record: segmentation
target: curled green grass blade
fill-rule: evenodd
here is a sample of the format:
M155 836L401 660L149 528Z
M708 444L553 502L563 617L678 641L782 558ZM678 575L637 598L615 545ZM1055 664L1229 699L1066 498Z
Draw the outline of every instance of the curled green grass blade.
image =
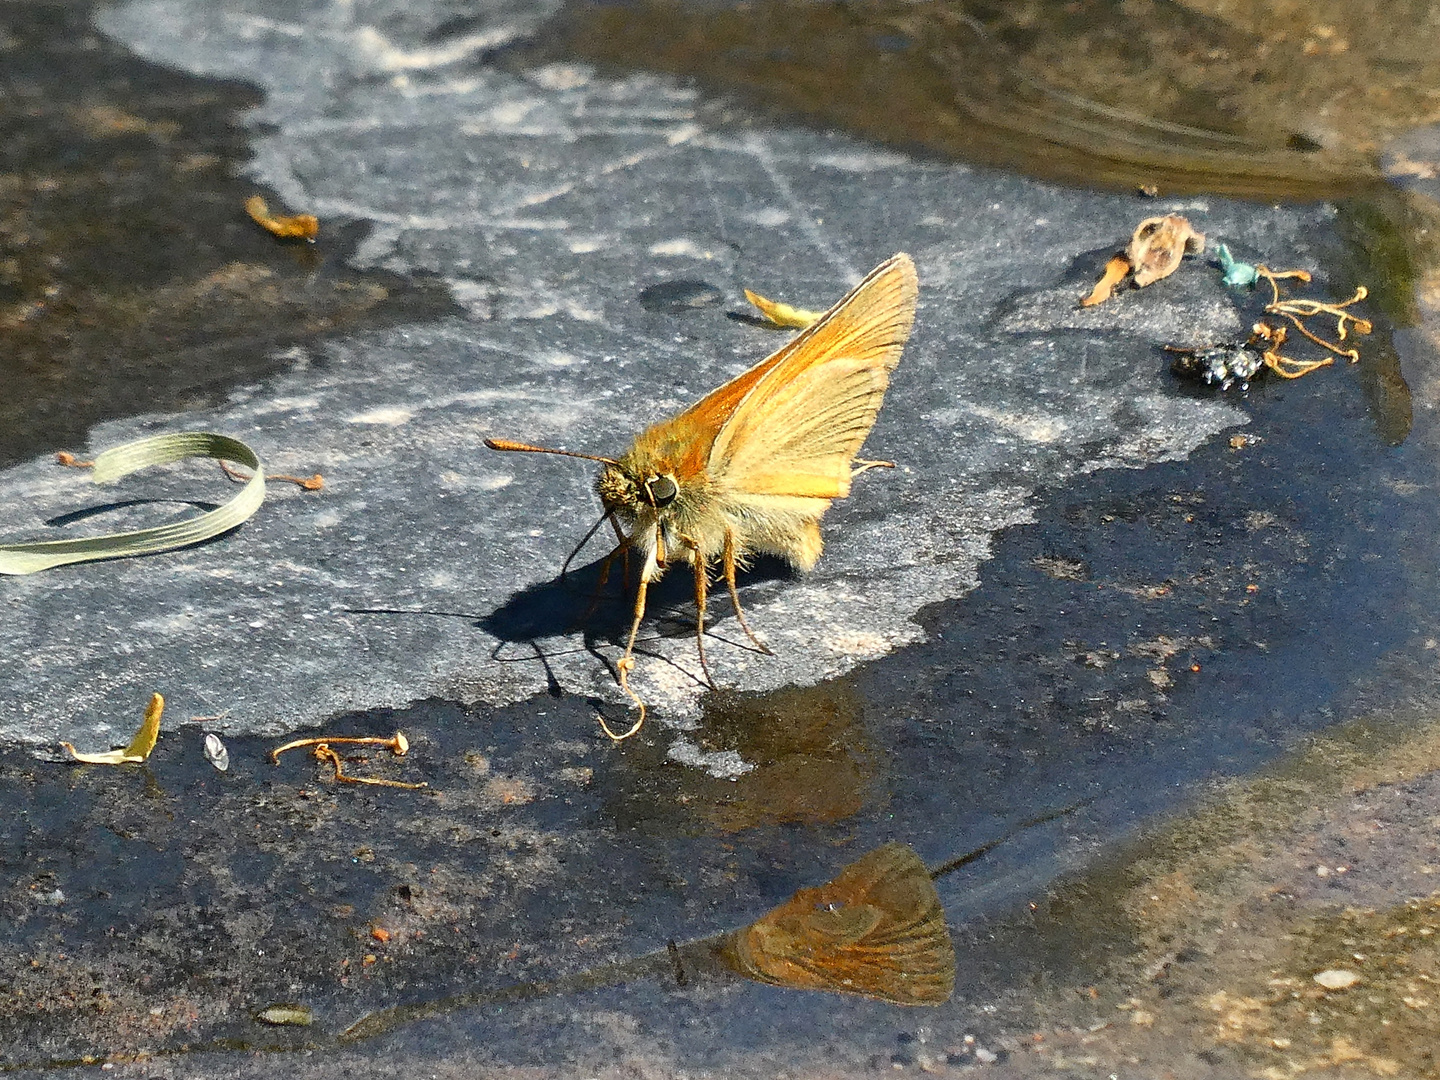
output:
M92 475L96 483L110 483L138 470L194 457L207 457L236 463L253 470L253 476L230 502L198 516L152 528L76 539L0 545L0 575L22 575L72 563L158 553L178 549L210 539L238 526L254 514L264 500L265 490L264 470L256 453L243 442L226 436L203 431L154 436L107 450L96 458Z

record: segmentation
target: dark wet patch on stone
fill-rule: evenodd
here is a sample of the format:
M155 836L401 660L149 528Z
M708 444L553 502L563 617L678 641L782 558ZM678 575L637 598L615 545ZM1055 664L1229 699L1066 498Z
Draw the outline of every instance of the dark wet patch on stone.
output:
M1414 726L1402 721L1356 723L1248 780L1223 784L1191 810L1156 828L1079 877L1055 883L1032 918L991 923L977 949L984 955L1023 935L1029 952L1064 954L1067 962L1045 965L1047 985L1031 1010L1008 1013L1009 1040L1031 1065L1083 1056L1098 1070L1138 1065L1184 1077L1211 1075L1193 1062L1264 1077L1356 1068L1371 1076L1440 1076L1434 1054L1440 1014L1433 988L1440 976L1440 905L1434 885L1440 870L1431 822L1440 799L1434 721Z
M650 285L640 291L638 299L642 307L651 312L662 314L681 314L687 311L715 307L723 302L724 294L717 288L704 281L696 280L677 280Z
M137 59L91 29L89 2L8 5L0 22L5 42L0 79L9 107L0 146L0 384L0 468L46 450L81 446L91 425L101 420L155 410L181 410L216 404L230 387L287 368L302 358L282 351L318 336L453 310L444 288L383 273L356 273L345 262L367 230L361 222L324 221L319 244L298 250L276 242L245 216L243 201L257 189L236 176L251 153L250 134L236 124L236 115L259 102L257 91L238 83L196 79Z
M1265 197L1316 198L1373 186L1379 174L1371 149L1409 126L1433 121L1433 106L1413 89L1434 64L1418 41L1397 48L1414 16L1373 0L1361 4L1332 1L1308 8L1306 28L1208 0L1136 8L1116 1L970 6L941 0L856 7L776 1L718 6L663 0L636 3L571 3L549 28L541 55L584 58L617 68L668 71L720 91L710 106L715 119L750 123L726 98L827 127L839 127L897 147L1011 168L1050 180L1125 189L1157 184L1163 192L1198 191Z

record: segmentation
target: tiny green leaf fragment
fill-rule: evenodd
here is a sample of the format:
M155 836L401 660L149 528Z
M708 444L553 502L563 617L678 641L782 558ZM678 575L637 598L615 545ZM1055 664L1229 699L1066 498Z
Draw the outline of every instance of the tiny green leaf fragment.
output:
M260 1022L274 1026L310 1026L313 1022L313 1011L306 1006L297 1004L276 1004L268 1007L255 1014L255 1019Z
M153 694L142 723L128 746L123 749L96 753L84 753L76 750L71 743L62 741L60 745L66 749L76 761L93 764L125 764L144 763L157 743L164 706L163 696L157 692Z

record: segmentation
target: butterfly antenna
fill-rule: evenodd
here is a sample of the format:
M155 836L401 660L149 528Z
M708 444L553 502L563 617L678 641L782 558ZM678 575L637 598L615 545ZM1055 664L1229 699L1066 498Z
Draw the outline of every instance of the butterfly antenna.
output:
M563 564L559 575L561 583L565 581L569 566L599 529L611 518L612 512L607 511L587 532L567 557Z
M485 438L485 445L491 449L499 451L541 453L560 455L594 461L610 465L619 465L615 459L565 450L539 447L510 440Z

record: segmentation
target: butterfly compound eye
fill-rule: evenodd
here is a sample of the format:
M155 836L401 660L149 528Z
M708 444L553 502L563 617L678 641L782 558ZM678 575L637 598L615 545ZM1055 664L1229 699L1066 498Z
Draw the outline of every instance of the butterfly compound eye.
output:
M652 504L658 508L662 508L673 502L678 493L678 488L673 478L668 475L653 477L646 481L646 490Z

